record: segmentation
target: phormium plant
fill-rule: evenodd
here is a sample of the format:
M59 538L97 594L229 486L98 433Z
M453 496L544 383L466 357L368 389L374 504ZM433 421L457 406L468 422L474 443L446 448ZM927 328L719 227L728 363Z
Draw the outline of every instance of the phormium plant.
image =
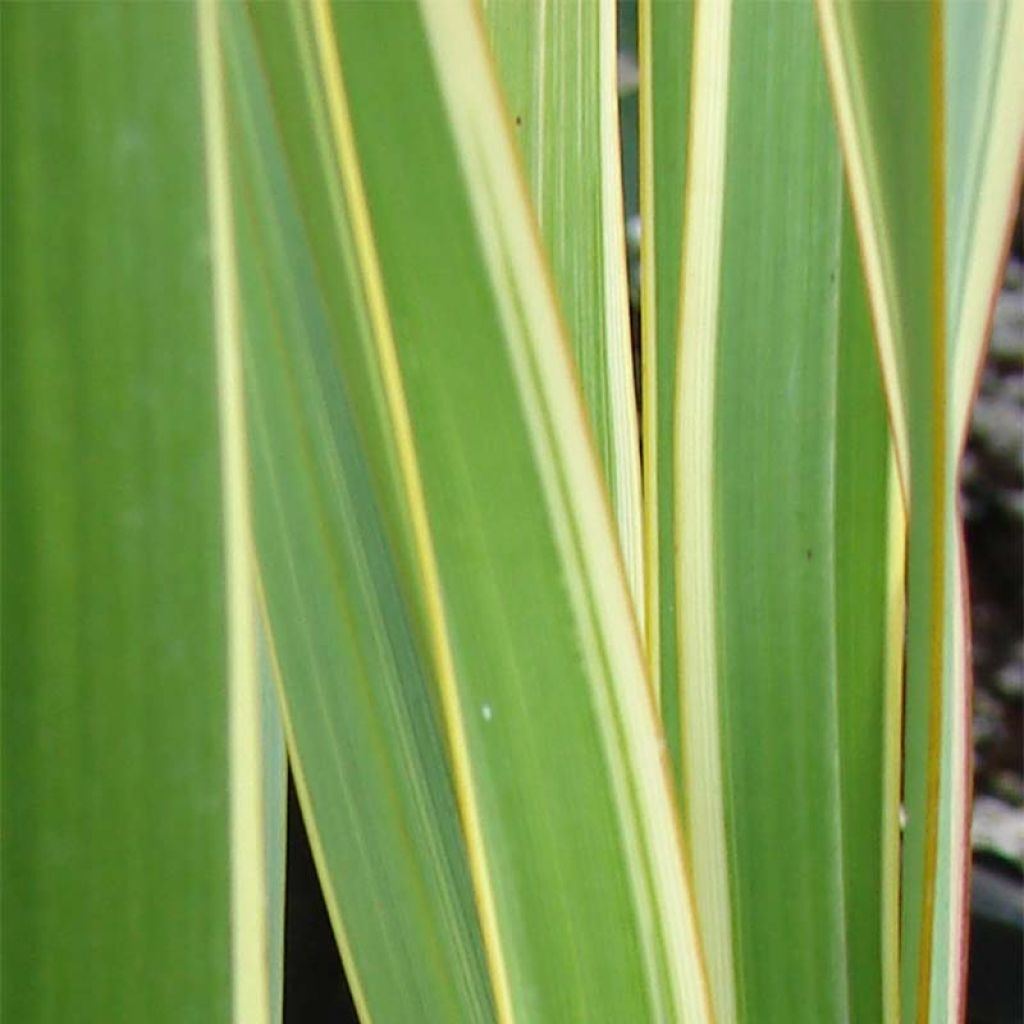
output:
M361 1014L377 1022L946 1022L962 1015L966 855L968 634L955 483L969 405L1020 173L1024 118L1024 2L640 2L641 411L634 402L616 91L616 9L611 0L97 3L5 3L0 10L3 340L2 1018L12 1021L267 1021L280 1013L285 746L295 777L336 936Z

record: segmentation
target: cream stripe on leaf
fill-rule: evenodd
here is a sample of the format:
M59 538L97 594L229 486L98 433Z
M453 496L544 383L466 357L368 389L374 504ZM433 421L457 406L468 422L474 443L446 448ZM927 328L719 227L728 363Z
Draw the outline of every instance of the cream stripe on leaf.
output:
M963 735L967 683L956 481L971 396L1007 234L1017 165L1024 136L1024 85L1019 55L1024 47L1024 17L1017 3L856 4L819 0L819 19L864 259L905 494L909 502L908 617L904 789L907 824L903 843L902 1012L904 1021L944 1021L962 1011L963 877L966 841L967 750Z
M681 310L675 384L674 466L675 543L678 553L676 605L679 652L677 672L678 700L662 704L679 707L684 824L692 865L701 936L705 948L716 1017L735 1020L737 1013L724 784L720 728L718 659L714 567L713 450L722 241L726 175L726 142L729 95L730 41L734 6L723 3L698 6L693 39L693 79L679 306Z
M235 245L219 16L216 0L201 0L196 8L211 245L213 304L215 327L225 563L225 589L228 623L228 721L229 727L231 874L232 1017L236 1024L269 1024L268 942L265 894L266 881L262 778L263 768L261 699L256 650L255 587L248 489L248 462L242 357L242 330Z
M590 0L563 0L534 4L512 4L497 0L483 5L504 94L536 210L609 490L631 594L641 623L644 595L639 441L628 306L618 114L615 4Z
M935 909L933 966L931 971L929 1003L933 1020L963 1020L966 1013L966 994L964 983L968 959L968 936L965 928L970 872L970 848L965 839L970 829L970 779L963 766L970 763L969 737L971 702L968 687L970 679L969 649L965 641L968 619L963 542L956 517L955 496L950 496L949 524L956 524L947 537L946 563L952 610L944 640L944 672L949 685L943 696L941 727L943 758L939 788L936 888L942 895Z
M452 676L440 676L450 746L468 769L459 775L459 795L471 847L493 978L509 993L498 1009L514 1019L708 1019L676 824L636 625L590 432L544 264L480 22L471 4L422 5L342 5L334 9L344 82L412 434L443 614L429 623L452 657ZM381 52L388 54L388 90L379 89Z

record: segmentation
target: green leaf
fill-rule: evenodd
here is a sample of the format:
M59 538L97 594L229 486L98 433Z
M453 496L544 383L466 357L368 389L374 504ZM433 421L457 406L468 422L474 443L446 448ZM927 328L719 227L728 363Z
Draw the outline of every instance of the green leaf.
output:
M240 252L270 253L278 268L246 284L257 325L249 363L261 376L253 415L294 458L280 457L280 479L256 466L261 559L289 726L335 920L365 1013L410 1015L399 972L417 957L434 962L412 974L437 996L472 1008L473 945L437 940L425 929L396 930L396 916L372 898L381 881L342 897L358 859L341 844L347 807L386 786L435 787L411 809L393 797L359 813L361 841L392 816L413 839L389 849L385 831L355 853L380 873L395 868L415 880L420 827L445 828L444 778L422 774L422 751L431 749L430 709L440 712L498 1017L505 1019L708 1019L676 824L634 617L572 362L555 307L481 28L470 5L295 5L284 21L255 4L264 71L274 98L304 95L302 129L312 155L299 154L290 125L277 118L300 189L272 171L273 134L252 111L242 119L255 141L244 232L285 208L289 191L309 205L301 223L310 238L336 235L330 264L319 245L265 246L246 234ZM416 661L394 665L401 689L342 659L338 632L371 649L383 629L407 632L410 647L429 652L429 678L416 685ZM327 760L358 741L360 714L373 770L346 773ZM448 912L443 925L458 924L459 885L444 880L416 897ZM346 601L346 587L382 584L392 594L388 606ZM419 730L412 738L374 726L373 703ZM325 581L306 595L308 615L290 614L315 569ZM344 937L376 926L389 934L368 947ZM329 773L332 799L317 801L312 772ZM395 762L406 768L399 779L366 780ZM288 668L285 644L308 661L303 671ZM458 860L435 850L431 877ZM361 548L376 523L379 558ZM313 739L314 727L335 733L333 748ZM299 227L280 223L275 237L296 237ZM461 990L435 980L461 972Z
M945 1021L962 1015L967 861L967 619L955 476L1024 144L1024 4L819 4L804 5L641 3L644 484L642 512L627 317L615 71L615 5L472 2L218 4L6 4L0 39L3 521L0 790L2 921L0 1014L21 1021L195 1018L261 1024L281 1015L286 744L341 954L362 1016L387 1020ZM908 668L904 721L900 687L905 619ZM908 829L899 836L900 758ZM821 49L841 132L837 145Z
M296 786L348 979L361 1015L386 1020L488 1021L494 1016L451 780L434 711L429 656L414 620L417 612L385 512L396 512L396 497L368 461L370 431L377 382L360 346L372 344L371 317L355 252L357 228L342 183L328 109L329 71L316 51L321 41L313 7L296 4L231 9L224 14L230 79L240 271L244 304L256 537L272 667L280 691Z
M553 274L610 494L631 593L639 616L643 613L644 582L639 443L629 319L618 108L615 4L583 0L564 0L552 5L517 4L491 0L483 5L505 96Z
M638 6L640 89L641 328L644 467L644 500L647 646L666 739L677 775L681 773L678 628L675 523L675 420L684 197L689 124L694 4L690 2L666 3L641 0Z
M892 696L899 639L890 635L890 619L900 611L898 528L891 534L887 430L856 250L845 240L841 167L812 8L722 3L695 11L684 208L681 212L681 289L677 296L656 272L653 298L644 309L662 342L662 297L678 319L670 470L673 492L678 664L676 678L685 828L716 1011L721 1020L883 1020L883 946L891 963L892 906L897 809L893 796ZM657 232L653 265L675 258L680 239ZM657 379L658 399L669 390Z
M879 368L873 348L873 332L849 200L843 206L841 233L834 500L836 648L847 971L851 1021L898 1021L899 828L902 674L905 604L905 521L887 423Z
M863 254L903 490L909 507L908 612L904 794L907 824L903 842L902 1015L906 1021L943 1021L963 1014L968 767L966 728L968 680L963 573L956 482L970 401L1014 199L1016 167L1024 141L1024 12L1019 4L839 4L820 0L818 9L849 181Z
M3 656L2 713L3 903L2 1017L16 1021L265 1020L266 969L258 954L263 934L264 894L258 872L259 771L247 754L258 750L244 572L245 534L226 535L224 515L244 513L245 493L239 486L237 400L225 362L224 304L212 189L215 140L201 129L210 84L195 9L188 5L5 4L0 48L3 164Z

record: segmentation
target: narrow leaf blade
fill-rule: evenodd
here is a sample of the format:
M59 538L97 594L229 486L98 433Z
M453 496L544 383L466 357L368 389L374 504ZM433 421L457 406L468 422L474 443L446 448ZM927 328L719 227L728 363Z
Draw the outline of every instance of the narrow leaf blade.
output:
M351 990L361 1015L369 1019L487 1021L494 1016L449 771L435 714L429 659L416 625L417 602L408 595L416 580L403 576L403 520L390 488L389 437L376 431L380 384L364 363L363 349L372 343L370 312L355 253L357 228L342 182L331 124L330 79L321 59L314 10L307 4L231 8L226 15L226 44L231 86L238 244L245 313L246 366L255 506L255 530L271 668L278 688L299 799Z
M1018 56L1024 43L1024 25L1019 4L850 4L819 0L819 19L868 282L902 485L909 508L907 671L903 787L907 824L903 843L902 1008L906 1021L942 1021L962 1012L968 768L965 736L968 680L956 479L977 368L1007 235L1017 162L1024 147L1024 81Z
M609 491L630 589L638 615L642 614L644 593L639 441L629 318L618 114L615 4L568 0L550 5L509 4L498 0L484 4L488 29L547 252Z

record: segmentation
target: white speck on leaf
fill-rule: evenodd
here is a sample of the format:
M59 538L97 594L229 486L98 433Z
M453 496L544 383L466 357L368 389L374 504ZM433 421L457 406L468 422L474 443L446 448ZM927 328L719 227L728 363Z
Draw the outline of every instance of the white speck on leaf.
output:
M481 706L481 711L483 719L488 722L493 718L493 711L491 705L486 703Z

